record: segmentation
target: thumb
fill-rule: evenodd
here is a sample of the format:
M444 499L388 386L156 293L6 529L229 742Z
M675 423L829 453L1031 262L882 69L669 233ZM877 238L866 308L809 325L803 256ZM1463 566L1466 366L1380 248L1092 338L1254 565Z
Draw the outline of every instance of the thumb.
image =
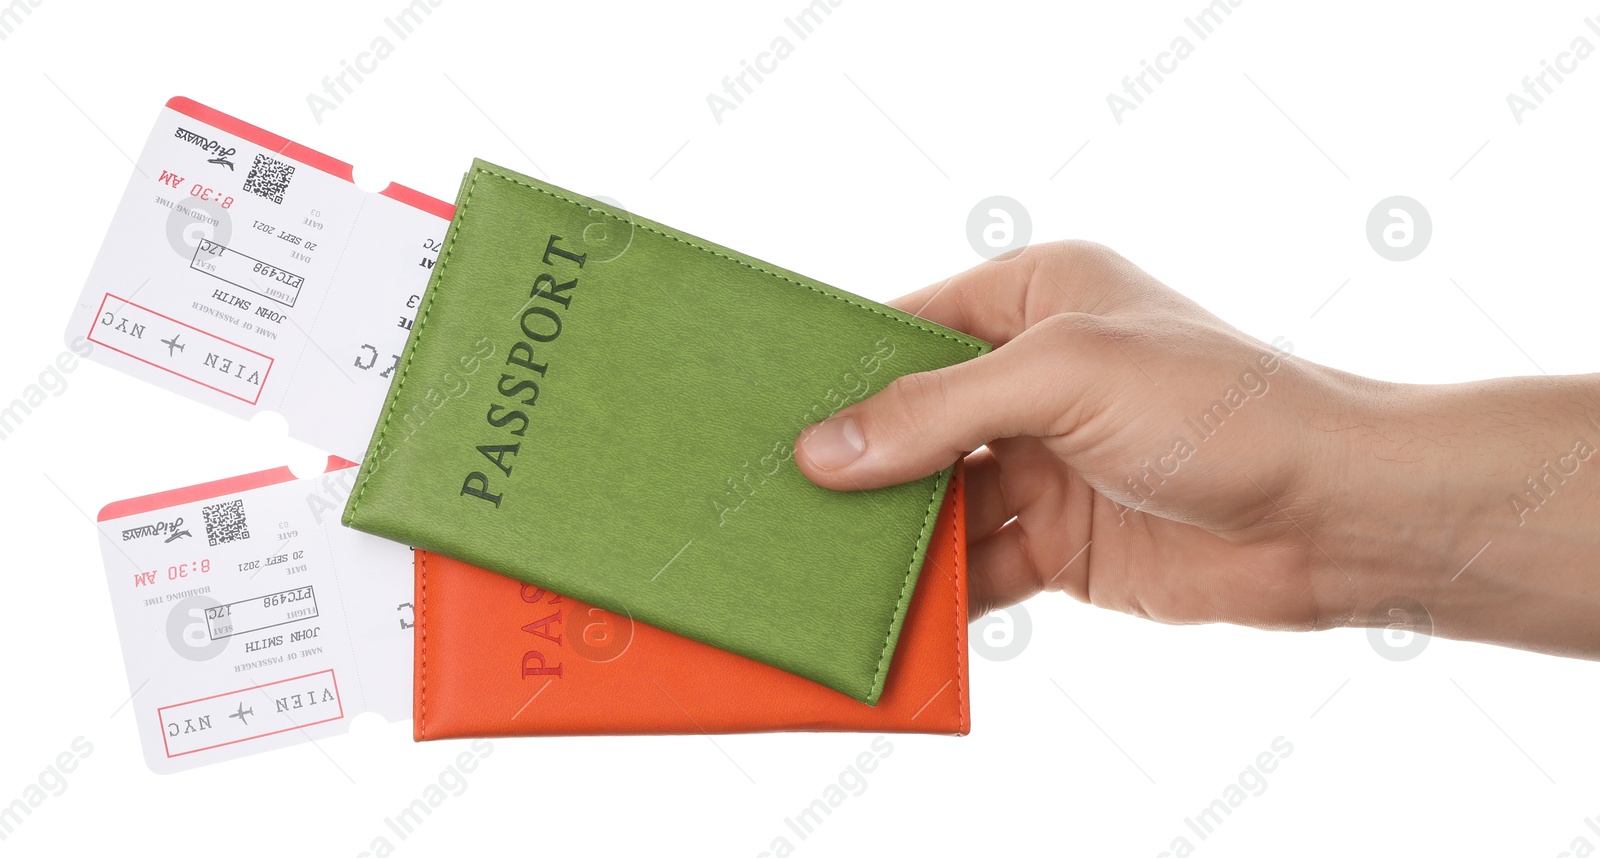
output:
M953 366L899 377L876 394L802 430L796 444L796 461L802 473L820 486L838 490L860 490L895 485L927 476L948 466L967 453L997 438L1062 434L1070 430L1069 419L1084 410L1074 407L1096 362L1076 359L1083 349L1073 348L1080 314L1065 314L1047 319L996 350Z

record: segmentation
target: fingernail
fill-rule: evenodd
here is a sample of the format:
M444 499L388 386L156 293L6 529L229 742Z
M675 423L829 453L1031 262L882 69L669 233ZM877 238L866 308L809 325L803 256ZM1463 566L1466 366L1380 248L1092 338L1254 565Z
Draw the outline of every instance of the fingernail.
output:
M802 451L813 464L824 470L834 470L848 465L858 459L864 451L864 438L856 421L850 417L829 419L813 425L802 434L801 445Z

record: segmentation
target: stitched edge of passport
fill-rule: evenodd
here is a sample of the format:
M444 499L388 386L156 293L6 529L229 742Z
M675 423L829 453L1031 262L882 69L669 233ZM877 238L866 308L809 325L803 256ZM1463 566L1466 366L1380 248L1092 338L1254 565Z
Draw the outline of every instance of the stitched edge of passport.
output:
M419 575L420 591L417 622L420 644L419 696L420 712L418 720L418 732L419 740L426 740L427 652L427 624L426 591L427 563L429 552L419 551L421 574Z
M913 546L912 555L913 561L903 580L901 592L885 638L876 670L867 693L867 698L871 705L876 705L881 697L888 669L893 653L891 643L897 641L898 633L902 627L909 602L918 574L920 564L916 562L917 546L926 546L933 527L936 523L940 504L941 488L948 488L949 471L937 475L922 527ZM925 548L923 560L927 556Z
M347 513L347 521L354 523L360 503L374 473L378 468L377 456L382 449L419 343L437 294L444 283L444 274L456 242L465 225L465 216L481 171L474 170L450 228L448 238L424 298L411 338L406 347L404 363L395 381L367 457L373 460L373 467L369 468L363 463L361 481L350 498Z
M825 290L755 264L750 261L701 245L677 235L653 227L647 223L637 223L633 220L622 218L611 212L527 182L519 177L481 168L481 172L500 178L594 213L601 214L614 220L649 232L770 276L787 283L798 286L906 325L964 345L982 355L983 348L938 328L917 324L910 319L884 312L877 307L850 299L847 295Z
M954 616L956 628L954 639L956 651L957 683L956 707L957 735L964 735L970 732L967 702L967 647L963 632L966 627L966 576L968 572L966 550L966 473L962 466L958 500L952 507L951 544L955 567L952 572L957 594Z
M465 227L466 214L480 176L489 175L628 225L640 227L646 231L772 277L905 325L963 345L982 355L983 346L954 336L940 329L919 324L840 294L825 290L645 224L640 224L494 169L476 167L456 212L456 218L416 323L415 330L368 457L375 457L383 445L437 294L444 285L447 266L455 245ZM864 697L875 706L880 696L892 652L891 646L901 625L918 570L916 561L917 547L928 537L930 524L936 518L942 487L947 485L949 475L941 475L935 483L902 585L900 596L886 632L877 667ZM349 518L353 523L376 466L365 473L349 503Z

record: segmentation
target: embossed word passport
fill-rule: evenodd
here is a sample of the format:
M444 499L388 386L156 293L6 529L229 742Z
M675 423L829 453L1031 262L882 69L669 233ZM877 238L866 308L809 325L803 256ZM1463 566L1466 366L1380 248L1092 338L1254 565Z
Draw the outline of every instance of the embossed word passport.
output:
M945 498L901 633L893 669L875 708L788 673L526 584L424 551L416 551L413 730L416 741L471 737L815 731L909 732L954 735L967 734L970 726L967 661L965 509L958 471Z
M950 473L865 492L832 492L809 483L792 460L794 439L807 424L884 387L893 377L955 364L988 351L986 343L612 207L478 160L463 181L455 212L344 515L345 524L481 567L799 675L871 704L880 697Z

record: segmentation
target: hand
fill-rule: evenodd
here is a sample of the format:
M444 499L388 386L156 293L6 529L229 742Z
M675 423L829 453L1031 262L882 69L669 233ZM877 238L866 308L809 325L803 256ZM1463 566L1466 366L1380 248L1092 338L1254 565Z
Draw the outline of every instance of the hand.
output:
M1563 510L1538 508L1535 528L1506 501L1541 459L1570 451L1584 408L1596 418L1589 440L1600 447L1600 398L1594 378L1507 381L1425 388L1372 381L1289 356L1290 343L1263 343L1229 326L1106 248L1078 241L1030 248L1010 260L985 264L893 302L896 307L995 343L994 352L946 369L910 375L800 433L796 461L810 480L838 491L873 488L921 478L966 455L972 617L1048 590L1064 590L1080 600L1169 623L1229 622L1276 630L1393 623L1380 604L1398 595L1423 603L1428 632L1568 653L1600 655L1591 559L1600 542L1591 518L1600 507L1600 475L1572 480ZM1471 570L1451 579L1485 542L1505 547L1474 559ZM1539 587L1522 569L1537 557L1546 565ZM1493 605L1501 592L1521 599L1514 608Z

